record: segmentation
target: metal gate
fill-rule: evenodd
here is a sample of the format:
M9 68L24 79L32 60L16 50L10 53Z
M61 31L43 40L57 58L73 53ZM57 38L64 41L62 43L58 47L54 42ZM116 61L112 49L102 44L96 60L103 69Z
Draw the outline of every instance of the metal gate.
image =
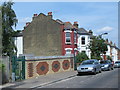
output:
M26 79L25 78L25 56L19 56L21 57L13 56L12 59L12 76L14 80L12 81L18 81Z

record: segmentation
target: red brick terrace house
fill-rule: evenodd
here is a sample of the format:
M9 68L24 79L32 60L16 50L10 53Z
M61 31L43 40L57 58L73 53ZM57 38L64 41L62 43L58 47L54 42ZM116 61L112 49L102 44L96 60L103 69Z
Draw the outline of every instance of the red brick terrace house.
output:
M62 32L62 40L63 38L62 43L62 48L63 46L62 50L63 48L62 53L62 55L68 55L66 54L70 55L68 54L74 54L74 52L76 56L77 52L77 39L78 41L77 37L78 39L77 34L78 26L77 22L74 22L73 26L70 22L65 22L64 25L64 30Z
M41 13L38 15L36 14L35 13L31 22L27 22L25 28L24 26L23 35L23 53L26 54L34 54L36 56L51 56L64 55L77 53L77 32L78 25L76 21L73 25L69 22L63 22L60 20L59 19L55 20L52 17L52 12L49 12L48 15ZM75 53L74 51L75 49Z

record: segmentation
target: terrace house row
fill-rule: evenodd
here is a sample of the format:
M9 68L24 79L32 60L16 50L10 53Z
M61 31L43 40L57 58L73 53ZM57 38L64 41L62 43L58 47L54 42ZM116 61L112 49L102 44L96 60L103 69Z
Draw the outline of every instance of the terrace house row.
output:
M77 35L78 25L76 21L73 25L69 22L63 22L60 20L59 19L55 20L52 17L52 12L49 12L48 15L42 13L38 14L40 15L34 14L32 22L28 22L24 28L23 33L23 53L26 54L34 54L36 56L51 56L62 55L77 54Z
M58 19L54 20L53 17L52 12L48 12L48 15L41 13L39 15L35 14L33 15L32 20L31 22L27 22L25 27L24 28L23 32L22 30L23 38L21 37L19 37L17 41L16 39L17 47L18 47L18 54L16 55L23 54L33 54L36 56L49 56L66 55L75 54L75 55L79 52L85 52L90 59L91 57L91 53L90 49L87 48L87 46L90 42L92 35L93 32L91 30L87 31L83 28L79 28L78 26L79 26L77 22L75 22L72 24L69 22L64 22ZM106 54L112 57L114 56L109 54L109 43L108 46L108 51ZM117 49L119 53L120 53L120 50L118 49ZM17 42L18 40L22 42ZM113 59L117 59L117 57L115 56L116 58ZM120 55L118 54L116 55L118 56ZM113 48L112 51L114 48L113 46Z

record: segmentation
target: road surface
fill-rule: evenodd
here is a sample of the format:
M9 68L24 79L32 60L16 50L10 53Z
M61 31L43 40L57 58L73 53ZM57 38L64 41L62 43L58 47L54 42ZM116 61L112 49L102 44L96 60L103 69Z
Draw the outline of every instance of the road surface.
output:
M82 75L82 76L77 75L73 77L66 79L53 83L46 85L38 87L36 88L118 88L118 85L120 85L118 81L118 75L119 77L120 78L119 74L120 76L120 67L119 69L117 68L113 69L115 70L107 71L103 71L103 72L96 75L88 75L90 74L86 75Z

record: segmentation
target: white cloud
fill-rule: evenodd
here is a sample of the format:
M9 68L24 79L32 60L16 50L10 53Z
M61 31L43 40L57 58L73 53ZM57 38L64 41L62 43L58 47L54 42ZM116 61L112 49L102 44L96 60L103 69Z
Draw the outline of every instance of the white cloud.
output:
M98 29L97 32L108 32L113 30L113 28L109 26L105 26L105 27Z
M19 18L18 19L19 24L20 23L24 23L32 21L32 18L30 17L23 17L25 18L21 17Z

